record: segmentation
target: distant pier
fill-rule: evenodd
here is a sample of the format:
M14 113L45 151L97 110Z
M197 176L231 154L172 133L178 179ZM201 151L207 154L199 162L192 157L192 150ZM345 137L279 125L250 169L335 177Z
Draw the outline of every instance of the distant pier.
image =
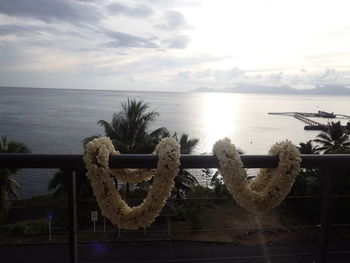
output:
M326 125L310 119L309 118L317 118L338 119L345 119L350 120L350 116L342 114L336 114L323 111L318 111L317 113L299 112L283 112L267 113L270 115L277 115L290 116L295 118L307 124L308 125L304 126L304 130L318 130L325 131L328 129L328 125ZM343 128L349 129L350 125L350 121L349 123L348 121L347 126L343 126Z

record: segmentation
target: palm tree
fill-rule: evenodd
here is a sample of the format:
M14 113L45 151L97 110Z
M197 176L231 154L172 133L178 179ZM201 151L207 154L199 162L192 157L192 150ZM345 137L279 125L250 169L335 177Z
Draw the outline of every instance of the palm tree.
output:
M159 115L159 113L154 111L148 111L149 106L141 100L128 100L120 105L122 108L120 112L114 114L112 120L110 123L104 120L99 120L97 124L104 128L106 136L110 137L115 147L122 153L151 153L162 137L167 137L163 135L168 133L167 129L163 127L157 129L149 134L148 131L151 125Z
M6 219L9 207L9 199L10 197L14 198L19 199L19 196L17 192L20 188L19 184L11 177L13 175L20 169L16 168L1 168L0 171L0 222L2 222ZM0 153L29 153L29 148L24 144L19 142L11 141L7 141L7 137L3 136L0 140Z
M191 154L198 143L199 141L199 139L189 139L188 136L189 138L188 134L184 134L184 132L181 136L179 141L177 138L177 134L175 132L174 136L178 141L180 145L181 153L182 154Z
M191 173L186 170L182 169L180 169L178 175L174 178L175 184L175 186L177 190L177 198L184 198L185 196L185 191L190 189L190 188L195 185L199 185L197 180ZM176 139L180 145L180 153L183 154L191 154L198 143L200 141L197 139L189 139L189 138L188 134L182 134L179 140L176 133L172 136Z
M60 169L59 171L55 173L53 177L49 182L48 186L48 190L53 191L53 197L56 198L66 198L68 193L69 181L68 183L69 178L67 174L64 170ZM77 196L81 199L87 199L92 196L92 189L90 183L85 174L87 172L84 170L77 170L76 173Z
M106 136L110 137L116 149L122 153L151 153L162 138L169 137L170 133L166 128L162 127L148 133L148 129L159 113L152 111L147 111L149 106L141 100L137 101L128 99L127 102L121 104L122 108L120 112L114 113L112 122L108 122L104 120L99 120L97 124L104 128ZM67 193L68 182L64 171L59 170L49 182L48 189L54 191L54 197L64 197ZM86 198L91 197L92 193L91 186L84 173L84 171L77 171L77 193L80 198ZM83 141L84 151L87 143L95 138L102 136L100 135L87 136ZM129 188L127 183L127 193Z
M151 153L155 148L161 139L169 136L169 132L165 127L161 127L149 133L149 129L151 125L159 115L159 113L154 111L148 111L149 105L142 100L129 100L128 98L127 102L123 102L121 105L122 110L114 114L112 120L110 123L104 120L100 120L96 123L105 129L105 135L109 137L117 150L124 154L143 153ZM129 189L129 182L126 185L126 194L128 197Z
M54 175L48 184L48 190L53 191L53 198L66 198L68 193L69 182L68 175L64 170L60 169ZM77 196L82 199L89 199L92 195L92 189L89 181L86 176L86 169L78 169L76 173ZM86 144L92 140L96 138L100 137L100 135L93 135L83 139L82 144L86 154Z
M319 153L319 146L316 145L316 146L313 145L313 141L311 140L310 140L305 143L300 143L298 147L297 147L299 150L301 154L315 154Z
M324 153L329 153L330 151L337 150L343 150L349 148L350 146L349 134L348 133L344 131L343 127L341 125L340 121L336 122L332 122L328 123L328 128L326 132L323 132L317 135L317 139L313 141L322 145L317 149L320 151L324 151Z

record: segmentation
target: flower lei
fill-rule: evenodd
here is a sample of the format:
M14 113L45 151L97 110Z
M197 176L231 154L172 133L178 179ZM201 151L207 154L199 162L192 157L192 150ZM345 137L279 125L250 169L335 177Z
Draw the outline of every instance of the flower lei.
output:
M159 158L152 186L149 191L147 196L140 205L132 208L122 199L116 187L114 177L120 178L122 172L110 169L108 163L110 154L116 152L112 143L108 137L100 137L93 140L88 143L86 149L86 154L83 159L86 165L87 171L86 175L90 180L95 197L102 212L111 222L121 228L128 229L136 229L151 225L159 214L166 201L171 196L171 190L174 185L174 178L178 173L179 169L180 147L174 138L164 138L156 147L155 152ZM142 176L134 180L130 178L133 171L129 171L125 176L130 182L135 182L142 178ZM146 179L150 173L146 173Z
M136 229L149 226L159 214L169 196L174 185L174 179L179 170L180 147L174 138L165 138L156 146L155 153L159 158L156 170L145 169L141 170L133 169L109 169L109 154L119 154L108 137L99 137L89 142L86 147L86 154L83 158L87 169L86 174L90 181L99 206L103 214L114 224L121 228L128 229ZM289 192L294 182L295 178L300 173L300 153L290 141L285 141L275 144L270 150L268 154L279 155L279 164L277 168L271 169L261 169L253 181L248 182L238 151L228 138L216 142L213 148L214 155L218 158L220 166L219 170L230 193L239 204L248 211L259 213L265 212L279 205ZM139 206L131 208L121 197L115 184L115 178L132 183L137 183L150 178L154 176L153 184L150 188L148 195Z
M301 160L299 150L289 141L284 141L276 144L269 150L269 154L275 155L279 154L279 164L277 168L261 169L255 179L249 183L246 176L240 157L235 147L228 138L216 142L213 148L213 152L219 160L220 169L219 170L223 177L224 182L230 193L238 203L241 206L245 209L252 212L259 213L265 212L279 205L285 197L290 191L296 177L300 171L300 164Z

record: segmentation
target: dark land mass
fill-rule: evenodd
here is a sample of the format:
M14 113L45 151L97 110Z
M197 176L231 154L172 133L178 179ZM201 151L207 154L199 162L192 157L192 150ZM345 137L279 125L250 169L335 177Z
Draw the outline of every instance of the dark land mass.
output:
M275 94L298 95L350 95L350 88L343 86L336 85L318 86L314 88L310 89L295 89L289 86L281 86L277 87L269 86L258 85L246 84L238 84L234 87L218 88L217 89L204 87L199 88L192 91L193 92L203 92L226 93L235 93L258 94Z

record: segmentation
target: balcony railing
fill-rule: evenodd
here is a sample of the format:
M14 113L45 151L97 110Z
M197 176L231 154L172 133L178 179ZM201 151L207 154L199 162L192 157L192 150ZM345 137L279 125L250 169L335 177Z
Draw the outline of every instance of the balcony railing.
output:
M0 154L0 168L53 168L62 169L67 171L67 179L69 183L68 194L69 241L69 262L74 263L78 262L77 237L77 218L76 171L84 168L84 164L81 155L51 154ZM329 243L329 238L331 226L331 212L332 200L336 179L332 172L333 169L346 168L350 168L350 155L302 155L301 168L320 168L324 169L324 174L321 209L320 226L321 233L320 238L319 257L318 262L325 263L327 259ZM110 157L110 168L156 168L158 159L157 156L140 154L130 155L116 155ZM219 168L219 163L215 156L193 155L182 155L180 160L181 168L188 169L213 168ZM240 155L245 168L275 168L278 164L278 156L266 155Z

